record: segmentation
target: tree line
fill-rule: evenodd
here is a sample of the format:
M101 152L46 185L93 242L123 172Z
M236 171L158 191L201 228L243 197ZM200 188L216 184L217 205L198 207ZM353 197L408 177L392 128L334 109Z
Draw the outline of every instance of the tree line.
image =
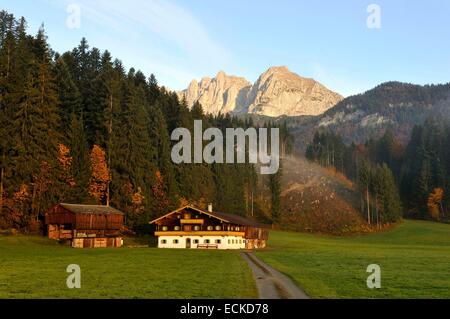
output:
M139 231L151 219L188 202L203 206L212 201L216 210L243 215L262 216L266 208L253 195L270 186L260 181L253 164L185 164L175 165L170 158L172 143L169 135L177 126L193 130L194 120L202 119L204 129L211 127L225 128L236 127L254 127L253 119L240 120L229 115L212 116L204 113L200 104L190 107L175 94L158 85L155 75L145 76L142 72L132 68L127 71L120 60L114 59L109 52L90 47L84 37L74 50L60 54L51 50L43 26L34 37L28 34L25 18L16 19L12 14L2 11L0 18L0 226L29 229L40 220L47 209L59 202L111 205L125 212L127 226ZM289 141L287 130L280 129L282 141Z

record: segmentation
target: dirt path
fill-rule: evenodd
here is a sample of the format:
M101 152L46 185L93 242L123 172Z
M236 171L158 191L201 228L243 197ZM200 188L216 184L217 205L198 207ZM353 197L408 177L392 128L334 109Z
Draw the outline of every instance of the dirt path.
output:
M247 262L252 270L256 283L260 300L261 299L309 299L309 297L291 281L288 277L266 264L260 260L250 252L242 252L243 257Z

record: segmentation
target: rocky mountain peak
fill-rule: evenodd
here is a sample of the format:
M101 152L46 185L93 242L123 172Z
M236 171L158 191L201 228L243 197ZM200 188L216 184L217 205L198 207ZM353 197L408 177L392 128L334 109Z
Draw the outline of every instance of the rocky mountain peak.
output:
M295 116L300 115L320 115L343 99L340 95L329 90L319 83L312 79L304 78L292 72L285 66L274 66L263 73L253 85L243 77L231 76L220 70L214 79L204 78L199 82L193 80L187 89L178 93L181 98L186 98L189 107L198 101L203 107L205 112L216 115L220 113L226 114L230 112L239 113L251 113L275 117L283 115Z
M287 66L272 66L274 67L270 67L267 71L262 74L265 74L270 75L276 73L287 73L291 72L288 68Z

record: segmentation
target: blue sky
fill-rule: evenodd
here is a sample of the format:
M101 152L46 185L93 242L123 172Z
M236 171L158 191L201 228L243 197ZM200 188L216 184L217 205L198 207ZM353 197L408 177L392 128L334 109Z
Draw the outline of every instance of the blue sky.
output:
M184 0L22 0L18 1L0 0L0 8L27 19L30 33L35 33L43 21L53 50L61 52L72 49L84 35L91 46L109 50L128 67L132 66L148 74L154 73L161 84L173 89L184 89L192 79L215 75L220 69L229 74L243 76L252 82L270 66L285 65L291 70L302 76L314 78L333 90L345 96L363 92L383 82L394 80L421 84L450 82L450 1L444 0L413 1L399 0L348 0L344 1L258 0ZM372 3L377 4L381 10L381 29L367 28L367 7ZM67 10L69 4L77 4L81 10L80 28L69 28L66 23L70 14Z

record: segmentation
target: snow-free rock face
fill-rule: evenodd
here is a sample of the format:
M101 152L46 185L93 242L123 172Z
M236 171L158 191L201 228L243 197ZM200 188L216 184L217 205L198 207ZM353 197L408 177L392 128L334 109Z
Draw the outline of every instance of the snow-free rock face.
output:
M298 75L289 71L287 67L272 67L260 76L256 83L253 86L248 98L248 112L274 117L284 115L292 116L305 115L320 115L343 99L340 95L331 91L315 80L301 77Z
M331 91L313 79L304 78L292 72L286 67L272 67L260 76L256 83L252 85L244 78L226 75L222 70L214 79L204 78L199 83L194 79L187 89L178 93L181 99L185 98L190 107L197 101L201 104L205 112L216 115L220 113L226 114L230 112L239 113L250 113L276 117L283 115L293 116L304 115L320 115L343 99L340 95Z
M199 83L195 80L193 80L187 89L178 93L180 98L185 98L188 105L190 108L195 102L199 102L202 106L205 112L216 115L220 113L226 114L235 110L245 103L246 95L252 84L242 77L228 76L221 70L214 79L204 77Z

